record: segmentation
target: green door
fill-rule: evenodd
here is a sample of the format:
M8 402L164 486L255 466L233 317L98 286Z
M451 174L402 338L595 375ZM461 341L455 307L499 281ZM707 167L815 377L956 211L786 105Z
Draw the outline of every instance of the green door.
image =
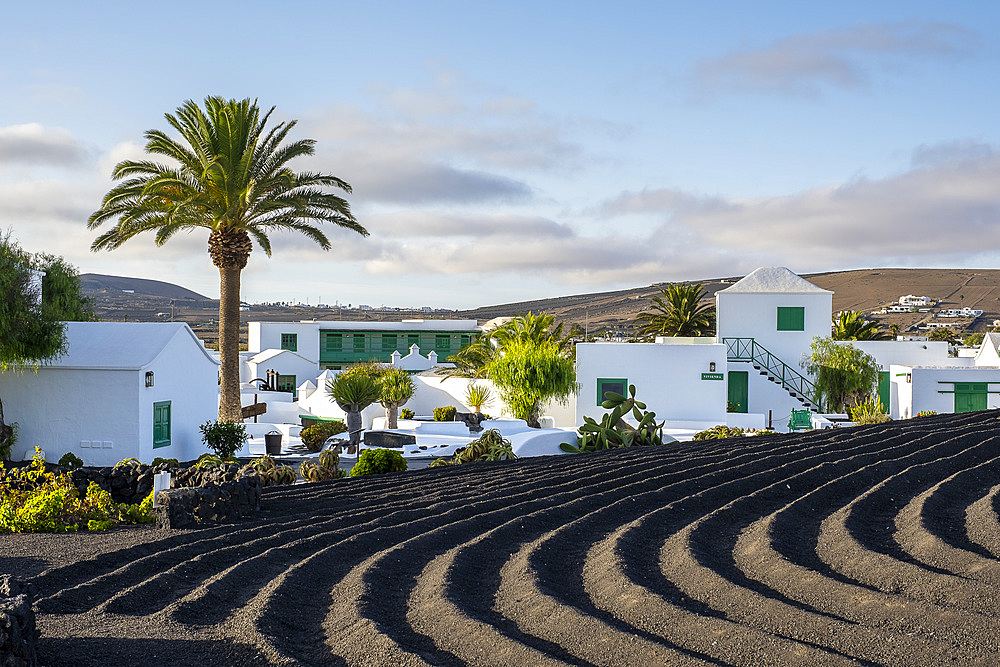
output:
M955 392L954 396L955 400L954 412L957 413L986 410L987 406L987 383L955 383Z
M171 401L153 402L153 448L167 447L171 444Z
M748 413L748 371L728 371L728 401L730 405L729 410L740 413Z
M890 412L890 379L889 372L885 371L881 371L879 374L877 394L880 401L883 407L883 412L887 414Z

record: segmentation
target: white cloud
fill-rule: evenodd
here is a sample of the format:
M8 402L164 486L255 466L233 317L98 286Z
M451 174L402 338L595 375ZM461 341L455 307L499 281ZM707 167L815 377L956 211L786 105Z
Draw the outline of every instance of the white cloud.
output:
M960 26L944 23L905 22L876 25L864 25L851 28L795 35L778 40L767 47L735 51L716 59L702 62L695 69L695 85L700 96L734 92L773 93L802 96L817 96L827 88L856 88L867 84L872 68L888 62L909 64L921 57L959 57L976 48L979 38L976 33Z
M48 128L36 123L0 127L0 165L38 165L64 167L77 167L88 161L88 154L66 129L58 128Z

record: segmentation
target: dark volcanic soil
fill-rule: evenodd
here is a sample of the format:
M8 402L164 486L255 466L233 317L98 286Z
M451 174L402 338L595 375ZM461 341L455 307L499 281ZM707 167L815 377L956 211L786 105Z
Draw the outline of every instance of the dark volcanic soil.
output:
M336 665L758 665L779 664L994 665L1000 663L1000 437L996 411L789 436L761 437L428 470L266 491L264 514L253 520L195 531L117 530L107 534L0 536L0 569L35 582L44 665L210 665L293 664Z

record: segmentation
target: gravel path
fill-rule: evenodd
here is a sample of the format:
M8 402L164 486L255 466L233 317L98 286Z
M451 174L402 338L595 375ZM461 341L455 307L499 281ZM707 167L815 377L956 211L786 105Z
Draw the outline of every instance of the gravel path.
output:
M1000 664L1000 433L996 410L794 435L685 443L657 448L470 465L265 490L263 512L254 519L192 531L161 531L146 526L72 535L0 535L0 570L35 583L43 665L132 665L150 661L173 665L696 665L845 665Z

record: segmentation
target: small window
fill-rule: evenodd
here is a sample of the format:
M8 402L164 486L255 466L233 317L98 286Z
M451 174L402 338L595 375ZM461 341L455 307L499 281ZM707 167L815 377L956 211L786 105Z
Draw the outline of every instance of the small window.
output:
M297 334L291 333L281 333L281 349L297 352Z
M407 335L407 347L408 349L414 345L420 346L420 335Z
M353 351L356 353L361 353L365 352L366 348L366 336L363 334L353 334Z
M276 387L278 391L293 393L296 391L296 375L279 375L277 377Z
M397 340L397 336L394 334L382 334L381 339L381 352L390 354L396 350Z
M597 405L600 406L605 399L605 392L612 392L623 395L626 395L628 383L627 379L609 379L599 378L597 381Z
M434 351L440 356L442 354L450 354L451 343L449 335L435 335Z
M804 307L777 307L777 331L804 331Z
M471 336L469 335L461 335L460 341L462 349L468 346L471 342Z
M168 447L171 443L171 401L153 402L153 448Z
M339 334L326 334L325 343L325 351L330 352L340 352L343 348L343 335L338 333Z

